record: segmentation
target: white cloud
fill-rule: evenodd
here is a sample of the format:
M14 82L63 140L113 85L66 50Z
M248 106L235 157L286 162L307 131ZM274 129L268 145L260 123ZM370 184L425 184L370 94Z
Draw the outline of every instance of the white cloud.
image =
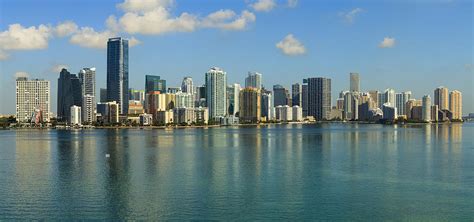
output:
M0 50L24 50L43 49L48 47L48 41L51 36L51 28L45 25L39 25L38 27L32 26L27 28L22 26L19 24L11 24L8 30L0 33Z
M141 44L141 41L140 41L134 37L131 37L129 40L129 47L133 47L137 45Z
M220 11L216 12L209 15L200 22L200 26L208 28L217 28L225 30L241 30L246 28L247 24L254 22L256 20L256 16L253 13L246 10L243 11L240 16L237 17L236 13L231 10Z
M379 48L391 48L395 46L396 42L395 43L395 38L387 37L386 36L380 44L379 43Z
M344 13L344 12L338 14L348 23L353 23L357 15L363 12L364 12L364 10L360 8L355 8L348 12Z
M108 38L115 37L114 33L111 32L107 30L100 32L95 31L93 28L89 27L82 27L78 32L72 35L70 39L70 43L76 44L83 47L92 48L97 48L99 49L106 48Z
M129 33L152 34L160 34L170 32L190 32L195 30L197 25L197 20L195 16L187 13L183 13L178 17L172 18L168 10L162 7L160 7L151 11L140 13L129 12L119 19L121 26L125 31Z
M276 5L276 4L274 0L258 0L249 6L255 10L256 11L262 11L267 12L272 10Z
M285 55L294 56L304 54L306 53L306 49L302 43L291 34L288 34L284 39L276 44L276 47L280 49Z
M60 73L63 68L68 69L69 69L69 66L64 64L55 64L57 65L53 65L50 69L51 72L56 73Z
M27 72L19 71L20 72L16 72L14 75L15 79L18 78L23 77L27 77L28 79L29 75Z
M66 21L57 25L54 30L56 36L60 37L64 37L70 35L71 35L76 32L77 32L78 28L78 27L74 22L70 21Z
M143 12L152 11L153 9L160 8L167 8L174 4L174 0L125 0L125 2L117 5L117 7L127 12Z
M298 0L288 0L288 7L289 7L293 8L297 6L298 2Z

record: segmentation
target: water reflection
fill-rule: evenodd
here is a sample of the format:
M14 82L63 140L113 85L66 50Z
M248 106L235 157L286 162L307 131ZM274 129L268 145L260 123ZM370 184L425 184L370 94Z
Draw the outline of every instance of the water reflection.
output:
M394 208L400 209L408 205L424 219L432 219L448 215L447 219L459 219L459 208L466 216L466 206L472 206L473 190L469 186L469 178L473 178L472 163L473 154L471 134L474 128L457 124L443 124L394 126L351 124L321 124L311 125L289 124L254 127L193 129L149 130L124 130L14 131L13 141L14 153L4 152L12 161L12 173L7 169L0 172L0 176L15 179L4 180L0 195L0 213L8 206L16 210L8 209L10 219L36 219L35 214L47 219L80 218L84 219L191 220L271 220L275 219L326 220L350 220L353 214L360 218L382 220L399 216ZM442 215L432 209L445 209ZM449 203L441 201L449 199Z

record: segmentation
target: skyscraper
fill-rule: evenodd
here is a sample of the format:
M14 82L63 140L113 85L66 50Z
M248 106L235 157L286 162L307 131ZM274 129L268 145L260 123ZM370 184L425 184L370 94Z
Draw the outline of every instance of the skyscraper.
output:
M302 107L303 117L306 117L308 112L308 86L307 84L303 84L302 87Z
M57 104L57 117L58 121L63 122L70 121L70 117L71 113L70 108L74 105L78 106L82 106L82 91L80 79L74 74L72 74L65 69L62 69L59 76L58 81Z
M262 85L262 74L261 74L257 72L248 72L248 75L245 80L245 86L246 88L250 87L254 88L261 89Z
M209 110L209 119L217 120L216 118L225 116L227 112L226 111L227 106L226 103L226 91L227 83L226 72L221 69L217 67L212 67L205 75L206 92L206 96L207 106Z
M105 88L100 88L100 102L103 103L107 102L107 89Z
M20 77L16 79L16 116L17 122L30 122L32 123L49 122L50 118L50 82L45 80L37 79L29 80L25 77ZM70 113L70 108L68 110Z
M452 113L452 119L457 120L461 120L462 118L462 93L456 89L449 94L449 109Z
M422 120L426 122L430 122L431 120L431 99L429 95L424 95L422 99Z
M181 90L183 93L187 93L194 94L194 90L193 81L191 77L184 77L183 82L182 80Z
M383 100L382 104L387 103L389 103L391 107L396 107L396 101L395 90L390 88L386 89L383 98Z
M279 84L273 86L273 88L274 94L273 92L274 100L274 106L278 106L280 105L282 106L287 105L291 105L290 102L291 101L290 96L288 90L281 85L277 85Z
M83 98L81 110L82 112L82 121L84 122L91 123L96 121L96 83L95 76L96 72L96 68L84 68L79 71L79 78L81 82L82 90L82 96Z
M151 92L159 91L161 93L166 93L167 91L166 84L166 80L162 79L160 79L160 76L150 75L146 75L145 78L145 94L147 94Z
M350 73L350 92L360 92L360 78L358 73Z
M261 97L260 90L257 88L249 87L240 91L240 105L239 118L241 122L246 123L256 123L260 121L261 115Z
M261 116L266 118L267 122L268 121L272 119L271 111L273 107L273 103L271 91L270 91L263 89L261 91Z
M438 105L439 109L441 110L445 110L449 109L449 103L448 92L448 88L441 86L434 90L434 105Z
M302 85L300 83L296 83L292 85L292 106L298 106L302 107Z
M318 120L330 119L331 103L331 79L328 78L318 77L315 78L309 78L303 81L308 83L308 116L312 116Z
M227 94L226 92L227 100L227 111L228 115L232 115L234 116L239 112L240 102L240 98L239 100L241 87L240 84L234 83L236 84L231 84L227 86Z
M406 115L406 111L405 106L406 102L411 99L411 91L405 91L407 92L397 93L396 94L396 99L397 115Z
M118 104L119 114L127 115L128 111L128 102L129 98L128 94L129 86L129 56L128 58L129 45L128 40L124 39L120 37L110 38L107 43L107 101L116 101Z

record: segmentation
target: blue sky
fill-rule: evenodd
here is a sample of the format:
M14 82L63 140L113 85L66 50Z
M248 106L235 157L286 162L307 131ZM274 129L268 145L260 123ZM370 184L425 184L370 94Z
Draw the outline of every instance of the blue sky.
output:
M227 72L229 83L237 82L243 84L248 71L257 71L263 74L264 85L268 88L275 84L281 84L287 87L296 82L301 82L304 77L331 77L334 101L339 91L349 88L349 72L359 72L361 76L361 88L365 90L394 88L397 92L411 90L417 99L426 94L433 96L433 90L440 85L463 92L463 113L474 112L473 31L473 2L466 0L401 0L393 1L287 0L187 0L82 0L1 0L0 8L0 114L10 114L15 112L15 74L51 80L52 90L52 110L56 112L57 68L67 66L71 72L77 73L81 67L97 67L97 88L105 88L106 72L106 37L122 36L132 39L136 45L130 49L130 87L143 89L145 74L159 75L167 80L169 86L178 86L184 76L191 76L196 84L202 84L205 72L212 66L219 66Z

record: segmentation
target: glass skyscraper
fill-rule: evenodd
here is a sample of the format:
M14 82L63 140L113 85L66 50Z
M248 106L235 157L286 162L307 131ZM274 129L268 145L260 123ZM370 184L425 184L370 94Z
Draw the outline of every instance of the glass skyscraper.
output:
M331 103L331 79L320 77L315 78L309 78L303 81L308 84L308 116L312 116L316 118L316 120L325 120L330 119Z
M160 76L152 75L146 75L145 78L145 93L147 94L151 92L159 91L161 93L166 93L166 80L160 78Z
M128 40L124 39L120 37L110 38L107 43L107 101L116 101L119 106L119 114L128 114L128 105L129 97L128 93L129 85L129 60L128 55L129 45Z
M74 105L78 106L82 106L82 95L81 82L79 78L75 74L71 74L67 69L62 69L59 76L58 81L57 104L57 117L58 121L62 122L66 122L70 120L70 107Z

